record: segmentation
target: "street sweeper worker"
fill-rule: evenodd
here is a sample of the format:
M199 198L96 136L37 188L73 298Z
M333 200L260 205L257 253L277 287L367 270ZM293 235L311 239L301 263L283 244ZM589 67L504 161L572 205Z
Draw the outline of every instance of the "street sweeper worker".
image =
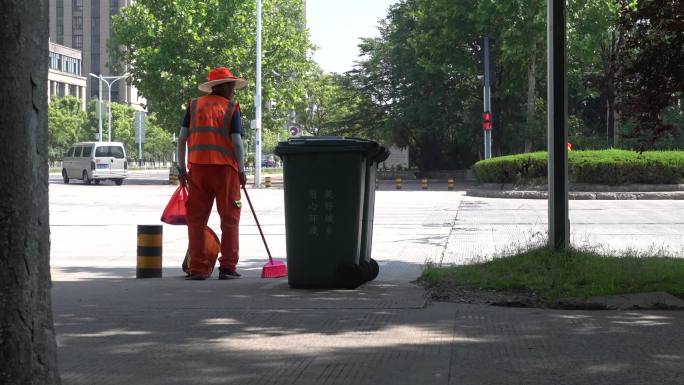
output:
M219 280L230 279L241 277L236 268L239 257L239 224L241 208L241 200L240 187L245 185L246 181L243 143L241 138L242 130L239 104L233 100L235 91L246 86L246 80L235 76L225 67L211 69L208 74L208 81L198 86L199 90L209 94L190 101L182 124L177 147L179 178L181 184L188 187L188 199L186 203L190 261L188 279L201 280L208 278L213 270L214 259L204 253L205 230L215 198L221 221L221 255L219 259ZM186 144L188 165L186 169Z

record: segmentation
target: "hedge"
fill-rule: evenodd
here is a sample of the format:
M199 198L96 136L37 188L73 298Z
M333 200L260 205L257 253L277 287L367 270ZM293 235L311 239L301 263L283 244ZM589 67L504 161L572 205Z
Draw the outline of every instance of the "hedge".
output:
M568 153L569 159L569 180L574 183L585 183L615 185L626 184L673 184L684 183L684 151L652 151L640 153L633 151L612 149L595 151L572 151ZM547 179L547 152L542 152L531 153L498 157L477 162L474 167L474 174L477 181L481 183L545 184Z

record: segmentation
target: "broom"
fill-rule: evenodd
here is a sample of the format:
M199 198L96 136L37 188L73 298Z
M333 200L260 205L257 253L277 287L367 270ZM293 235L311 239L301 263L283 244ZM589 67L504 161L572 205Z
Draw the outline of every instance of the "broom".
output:
M269 260L263 267L261 277L264 278L278 278L288 276L287 267L283 261L273 260L264 236L251 201L244 185L242 187L258 228L265 246L266 250L268 254Z

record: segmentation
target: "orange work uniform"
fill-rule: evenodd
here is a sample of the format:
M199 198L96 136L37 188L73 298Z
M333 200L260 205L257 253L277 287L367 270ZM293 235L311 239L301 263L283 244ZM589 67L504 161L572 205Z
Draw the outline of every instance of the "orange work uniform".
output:
M190 101L190 119L187 138L189 171L188 176L188 200L186 204L190 259L190 275L211 275L214 262L209 255L204 255L204 229L208 221L215 198L221 221L221 255L219 259L220 267L231 270L235 270L239 257L239 225L241 206L241 199L237 160L234 154L231 136L231 121L239 106L236 102L214 95L206 95Z

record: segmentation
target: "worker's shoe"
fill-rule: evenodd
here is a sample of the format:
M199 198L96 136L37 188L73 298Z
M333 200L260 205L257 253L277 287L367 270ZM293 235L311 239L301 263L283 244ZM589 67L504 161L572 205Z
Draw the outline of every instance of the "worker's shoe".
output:
M206 280L207 277L203 275L188 275L184 278L187 280Z
M241 275L235 270L233 270L225 268L219 268L219 274L218 279L221 280L236 279L241 277Z

